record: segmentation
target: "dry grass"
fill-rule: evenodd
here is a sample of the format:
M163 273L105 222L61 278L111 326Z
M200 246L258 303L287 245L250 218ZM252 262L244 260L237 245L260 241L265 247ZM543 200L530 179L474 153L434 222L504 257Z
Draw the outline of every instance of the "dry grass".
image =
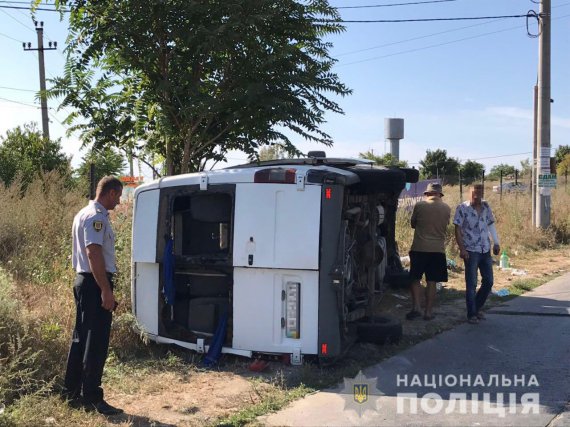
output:
M22 196L18 182L8 188L0 187L0 267L6 270L0 276L0 358L1 362L0 401L8 407L0 419L0 424L40 425L52 422L47 420L55 416L58 425L101 425L101 419L70 410L57 399L46 394L57 390L60 385L73 321L74 309L71 287L74 274L70 265L70 232L73 216L86 202L80 192L66 187L66 181L53 174L32 183ZM114 319L110 357L105 380L112 390L155 390L156 384L142 384L155 376L164 382L172 378L164 373L178 369L168 364L168 358L157 365L156 359L145 357L136 360L137 356L149 354L149 350L133 331L134 320L130 312L130 292L131 204L125 204L118 207L111 215L117 237L117 253L120 273L116 282L116 294L121 303ZM552 227L547 231L533 230L530 221L530 195L504 195L501 199L490 191L492 183L487 184L487 197L496 215L498 229L504 248L522 255L568 243L570 232L570 194L562 188L552 192ZM302 386L283 386L239 414L225 420L228 424L240 424L307 392ZM397 236L401 254L407 254L412 241L413 231L408 225L410 213L403 210L398 213ZM320 381L306 381L312 377L326 376L325 384L338 379L339 375L304 367L303 383L319 386ZM445 201L454 209L460 200L458 187L445 187ZM448 230L448 257L458 259L451 224ZM366 351L366 361L346 362L352 370L371 362L371 351ZM186 363L179 370L192 369Z
M492 192L492 186L497 183L491 182L485 184L485 198L489 203L495 215L497 222L497 229L502 245L509 253L514 252L520 253L555 247L560 244L568 244L570 240L570 190L563 187L554 190L552 194L551 213L551 227L546 230L537 229L532 226L531 219L532 202L530 194L522 193L513 193L500 195ZM399 210L397 216L396 238L398 242L401 256L407 254L412 243L413 231L409 226L411 211ZM456 206L461 202L458 186L445 186L444 191L444 200L452 209L452 221ZM458 258L458 252L453 233L454 229L452 224L449 225L446 243L448 258ZM463 192L463 200L467 200L469 196L469 189L464 187Z

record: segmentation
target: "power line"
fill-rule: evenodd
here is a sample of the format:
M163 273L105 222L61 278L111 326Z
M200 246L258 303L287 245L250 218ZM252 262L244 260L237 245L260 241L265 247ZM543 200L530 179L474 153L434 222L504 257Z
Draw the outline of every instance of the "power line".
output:
M371 5L347 6L334 7L337 9L351 9L372 8L392 7L401 6L415 5L424 4L440 3L449 2L453 2L458 0L429 0L425 1L408 2L402 3L383 4Z
M41 107L34 105L25 103L18 101L5 98L1 97L0 96L0 100L1 100L5 101L22 105L38 109Z
M417 48L407 50L384 55L366 59L345 63L337 65L337 67L342 67L376 60L394 56L398 56L403 54L410 53L456 43L499 33L513 30L523 28L523 26L517 26L499 30L480 34L437 44L429 45ZM570 16L570 15L565 15L551 19L553 20L562 19Z
M489 24L498 21L496 20L491 20L487 22L478 23L453 29L432 33L421 36L411 38L379 45L374 46L367 48L343 53L335 55L337 57L344 56L376 49L404 43L408 42L436 36L448 33L455 32L466 29Z
M20 40L18 40L10 36L3 33L0 33L0 36L3 36L14 41L19 42L17 43L22 43L22 41Z
M44 8L39 7L34 9L34 11L39 11L60 12L70 12L69 10L65 9L59 9L61 10L56 9ZM11 9L30 10L30 7L17 6L1 5L0 4L0 9Z
M508 15L492 16L470 17L437 18L427 18L405 19L381 20L342 20L338 21L334 20L320 20L317 22L338 23L396 23L419 22L428 22L449 21L472 20L498 19L517 18L526 18L528 14L523 14L521 15Z
M520 153L515 153L502 155L485 157L472 159L459 159L462 161L469 160L473 161L482 160L494 159L498 158L511 157L519 155L523 155L532 154L532 152L522 152Z
M453 32L484 25L487 25L491 23L497 22L499 20L491 20L487 22L478 23L453 29L443 31L434 33L427 34L425 35L397 41L374 46L367 48L346 52L335 55L335 57L339 57L381 48L391 46L408 42L422 39ZM551 9L553 9L570 5L570 1L556 6ZM516 27L512 27L512 29L519 28L523 28L518 26ZM558 19L560 18L552 18L554 19Z
M31 27L27 25L10 14L4 10L0 10L1 12L5 14L10 18L26 28L27 29L34 32L36 31ZM4 7L0 5L0 9Z
M18 91L32 92L36 92L35 90L19 88L15 88L11 87L0 86L0 89L4 89Z

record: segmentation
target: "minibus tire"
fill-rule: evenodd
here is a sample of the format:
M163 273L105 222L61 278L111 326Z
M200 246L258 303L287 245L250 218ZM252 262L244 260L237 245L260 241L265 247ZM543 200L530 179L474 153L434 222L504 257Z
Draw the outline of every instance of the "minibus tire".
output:
M357 322L357 329L358 341L376 344L398 343L403 335L402 323L397 319L391 317L377 316L370 318L366 317Z

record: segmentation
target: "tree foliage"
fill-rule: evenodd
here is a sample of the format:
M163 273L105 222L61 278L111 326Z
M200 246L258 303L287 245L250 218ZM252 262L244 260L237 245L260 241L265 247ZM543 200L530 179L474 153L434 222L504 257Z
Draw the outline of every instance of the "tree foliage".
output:
M56 5L70 10L70 34L67 47L68 57L64 76L55 80L51 97L63 97L62 107L73 107L74 112L68 119L87 141L100 146L115 146L143 157L145 150L165 157L168 174L202 170L207 160L224 161L228 150L241 150L254 159L260 146L279 141L287 153L299 153L283 130L291 131L311 141L332 145L332 138L320 129L327 111L342 113L340 105L328 98L328 94L347 96L350 91L331 70L335 61L328 54L331 44L322 40L329 35L343 31L337 11L324 0L260 0L241 2L201 2L182 0L96 0L60 0Z
M458 182L459 170L459 160L449 157L446 150L442 149L438 149L434 150L427 150L425 158L420 161L420 172L422 179L428 179L441 178L446 184L455 184Z
M567 176L570 171L570 151L569 153L565 155L563 159L559 162L557 162L557 168L556 172L559 177L559 181L561 176Z
M86 196L89 194L89 183L90 165L94 164L95 174L94 181L97 182L105 176L110 175L117 176L121 175L126 166L124 157L110 148L105 148L101 149L92 149L82 158L82 162L77 170L75 171L79 186Z
M0 180L7 186L11 184L15 178L21 179L24 188L36 178L49 171L56 171L63 175L70 175L70 161L62 151L61 139L53 140L45 139L35 123L28 123L7 131L6 136L0 136Z
M570 145L559 145L555 151L556 164L557 163L558 164L563 162L568 154L570 154Z
M530 159L527 158L527 159L520 161L521 168L520 171L520 176L523 177L530 177L532 173L532 167Z
M393 157L391 153L386 153L380 156L376 155L370 150L364 153L359 153L359 157L365 159L374 161L375 165L389 166L408 167L408 162L404 160L400 160L398 161Z
M490 172L487 176L491 179L499 179L501 175L501 171L502 173L502 177L504 178L512 176L516 175L515 174L515 170L516 170L514 166L506 164L500 164L492 167Z
M461 175L463 183L468 185L477 180L481 178L484 173L484 165L475 161L467 160L461 167Z
M277 144L272 144L274 145L269 145L261 147L258 154L260 162L261 161L274 160L286 158L287 153L285 151L282 146Z

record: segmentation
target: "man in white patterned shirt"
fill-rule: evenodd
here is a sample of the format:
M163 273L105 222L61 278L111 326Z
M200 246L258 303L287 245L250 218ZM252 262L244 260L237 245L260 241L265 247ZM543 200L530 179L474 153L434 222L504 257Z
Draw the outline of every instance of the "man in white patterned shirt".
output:
M500 245L495 225L495 218L487 201L483 200L484 186L478 183L471 186L471 199L459 205L456 210L453 222L455 226L455 237L460 250L460 256L464 260L465 268L467 316L469 323L476 324L485 317L481 310L491 290L493 283L493 263L491 255L491 249L490 234L493 240L492 250L494 255L498 255L500 251ZM478 270L481 274L482 282L481 286L476 293Z

